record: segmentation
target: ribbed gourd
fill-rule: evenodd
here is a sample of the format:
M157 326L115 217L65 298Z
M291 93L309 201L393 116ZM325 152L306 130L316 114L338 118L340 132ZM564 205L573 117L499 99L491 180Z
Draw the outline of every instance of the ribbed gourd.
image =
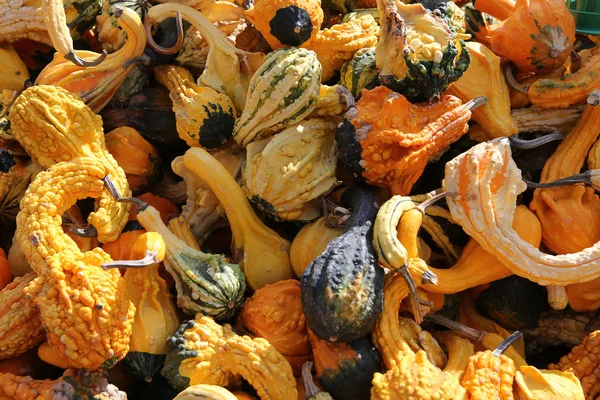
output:
M302 300L303 310L309 327L318 337L333 342L349 342L367 335L376 322L383 306L383 285L384 271L377 263L372 242L372 222L377 214L378 204L374 194L366 187L357 185L346 190L342 196L342 206L353 210L352 216L346 223L347 231L330 242L325 250L305 269L301 279L302 287Z
M319 98L321 75L321 66L314 51L291 47L273 51L266 56L264 62L253 76L249 84L248 93L244 109L234 126L233 137L240 146L245 147L254 140L262 139L299 122L312 112Z
M244 189L248 198L260 208L275 217L285 220L311 221L319 217L321 210L320 197L328 191L336 182L337 153L335 143L335 123L321 118L313 118L286 129L275 136L252 142L247 146L246 167L243 174Z
M378 76L379 72L376 65L375 58L375 47L364 48L356 52L352 59L345 63L341 70L340 83L349 90L355 98L359 97L363 88L366 89L371 89L378 84Z

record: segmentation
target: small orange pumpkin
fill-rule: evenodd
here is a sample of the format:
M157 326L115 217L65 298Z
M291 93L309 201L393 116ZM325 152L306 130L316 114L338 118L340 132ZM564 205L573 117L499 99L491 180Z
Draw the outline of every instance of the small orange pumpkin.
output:
M575 40L575 21L565 4L564 0L517 0L514 10L505 21L493 27L491 42L491 47L494 53L513 62L519 70L533 72L548 72L559 68L563 65L570 54Z

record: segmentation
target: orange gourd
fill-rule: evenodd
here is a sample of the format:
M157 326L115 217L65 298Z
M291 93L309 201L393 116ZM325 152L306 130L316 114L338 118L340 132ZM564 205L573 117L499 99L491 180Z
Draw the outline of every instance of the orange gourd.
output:
M4 250L0 248L0 289L4 288L7 285L12 281L12 277L8 261L6 254Z

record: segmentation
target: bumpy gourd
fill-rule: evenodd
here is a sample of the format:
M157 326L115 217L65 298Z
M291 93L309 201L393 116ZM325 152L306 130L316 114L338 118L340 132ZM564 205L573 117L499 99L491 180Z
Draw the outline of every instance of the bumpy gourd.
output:
M307 118L320 117L326 118L335 117L332 119L336 120L351 107L354 105L354 98L350 92L344 86L340 85L329 86L325 85L321 85L317 102L313 111Z
M377 85L379 72L375 62L375 47L359 49L350 60L346 61L341 69L340 76L340 83L348 89L356 99L360 96L362 89L371 89Z
M173 102L173 110L175 114L178 134L191 147L217 148L225 144L232 134L236 113L232 102L227 95L220 93L209 87L201 87L196 85L190 73L181 67L164 65L154 68L155 78L170 90L170 97Z
M185 204L183 205L181 215L190 226L193 234L197 241L201 241L213 230L227 223L226 219L218 198L207 183L185 166L183 156L179 156L172 161L171 166L173 172L184 179L185 189ZM235 142L231 143L211 153L211 156L217 160L229 173L236 181L240 179L242 164L245 158L244 150L238 146Z
M378 9L381 16L380 22L381 28L380 38L376 48L376 63L380 73L380 80L385 85L413 100L437 101L449 84L459 79L469 66L470 60L464 41L454 34L446 22L439 17L429 12L420 4L405 4L399 0L378 0Z
M336 182L337 153L335 143L335 123L324 119L313 118L286 129L275 136L251 142L247 147L245 169L243 173L244 190L249 199L268 214L286 220L310 221L317 218L321 211L320 197L328 191Z
M262 64L264 59L264 54L248 52L235 48L205 16L200 12L182 4L168 3L154 6L148 12L148 16L158 23L167 18L176 16L177 12L197 30L208 43L209 47L206 63L206 67L198 79L197 84L201 86L207 86L219 92L227 95L233 102L238 112L243 111L251 79Z
M117 51L107 56L99 65L84 67L74 64L59 53L56 53L51 63L46 66L36 79L36 85L52 85L62 87L77 95L95 112L100 112L113 96L134 67L133 63L123 68L125 61L142 55L146 45L146 34L142 23L137 13L131 9L124 7L119 15L118 22L128 35L128 39L126 45ZM81 57L92 57L96 58L99 54L89 51L77 51Z
M162 178L163 172L160 156L157 149L152 144L147 141L134 129L130 127L124 126L115 129L105 135L105 140L107 149L117 162L120 167L124 170L129 187L134 194L143 192L151 185Z
M107 149L105 143L101 117L97 115L77 96L58 86L39 85L28 88L16 99L9 116L13 134L35 162L46 168L62 161L67 161L77 157L93 157L103 164L115 185L124 196L130 196L130 192L125 173ZM106 192L100 192L96 204L96 211L88 216L88 221L97 229L99 242L108 242L116 239L127 220L129 205L117 202Z
M0 46L0 89L6 89L19 92L25 89L24 85L30 76L27 67L13 47L10 43L2 43Z
M123 361L123 366L135 376L142 379L150 380L163 364L167 352L166 341L179 326L178 316L166 283L159 273L159 262L142 268L130 268L125 271L124 278L128 296L136 308L130 342L130 349ZM131 249L129 259L137 260L145 258L148 250L159 251L164 251L165 243L157 232L147 232L137 238Z
M290 365L282 355L264 339L236 335L229 324L221 326L214 322L212 318L198 314L195 319L183 323L178 330L168 341L169 352L162 373L169 381L170 385L179 390L198 384L225 386L236 376L240 376L255 388L262 400L297 399L296 385Z
M464 103L478 96L486 96L488 100L486 104L476 108L472 113L472 119L480 124L490 138L509 136L519 133L517 127L510 114L511 106L508 86L504 77L500 63L500 58L484 45L476 42L467 42L466 46L471 58L471 63L461 78L452 84L445 93L459 97Z
M518 128L519 132L527 132L546 131L556 129L565 136L572 130L579 120L586 105L575 105L567 108L543 108L536 106L531 106L526 108L514 109L511 112L511 116Z
M402 358L399 364L384 374L376 373L373 377L373 387L371 391L371 399L376 400L411 399L441 399L445 400L456 399L467 399L466 392L451 375L442 371L429 362L425 351L420 351L415 354L409 354Z
M323 13L320 0L256 0L251 8L244 12L249 22L253 24L261 33L267 41L273 50L288 46L297 46L310 43L318 33L323 21Z
M242 113L234 126L233 137L240 146L245 147L253 141L265 138L299 122L312 112L315 106L319 95L321 74L321 66L314 52L309 50L298 48L284 48L270 53L266 56L264 62L253 76L248 88L248 96Z
M556 285L563 286L574 283L590 281L600 276L600 245L596 244L577 253L555 256L543 253L523 241L511 227L516 205L516 197L526 189L526 185L521 179L521 173L512 158L508 139L502 138L476 145L447 163L445 170L444 189L457 194L446 199L453 217L469 235L479 242L484 249L499 259L514 273L543 285Z
M517 0L513 11L506 20L492 30L491 48L494 53L513 62L521 71L536 72L547 72L558 68L563 65L570 53L575 39L575 21L565 3L560 0Z
M573 347L569 353L561 358L558 363L549 365L547 369L554 370L571 372L580 380L586 399L592 399L597 397L600 393L600 386L597 384L600 379L598 375L598 364L600 360L598 353L600 350L600 331L594 331L584 338L582 344Z
M109 174L108 166L97 158L80 157L53 165L48 170L39 173L28 189L21 203L21 210L17 217L17 236L22 250L32 268L39 275L25 290L26 294L32 297L39 310L49 343L56 354L60 354L75 367L92 370L111 366L124 357L128 350L135 308L126 295L125 282L117 270L105 271L100 267L102 263L113 261L99 246L85 253L80 251L76 243L65 234L61 226L61 215L79 200L90 197L97 198L105 193L103 178Z
M161 218L160 213L153 207L141 202L138 206L137 218L141 225L148 231L160 233L166 244L165 268L174 279L177 292L177 305L189 314L201 313L220 319L228 319L240 308L244 301L245 278L238 265L226 262L224 256L204 253L198 250L195 242L188 228L189 237L183 238L170 231Z
M430 159L467 132L472 107L478 106L481 99L464 104L455 96L443 95L438 103L430 103L412 104L403 96L385 87L381 86L369 91L363 91L361 99L346 114L346 119L337 129L336 140L340 149L340 159L348 171L359 177L363 176L367 183L388 188L394 194L408 194Z
M195 400L199 399L214 400L237 400L238 397L226 389L222 387L214 385L198 384L189 387L180 392L173 400Z
M545 108L564 108L572 105L585 103L587 98L591 92L600 88L600 54L596 47L589 58L577 72L553 79L541 79L531 84L527 92L528 97L532 104Z
M312 351L307 332L306 319L302 310L300 282L292 279L280 281L257 290L245 303L241 311L240 318L244 327L254 335L265 339L288 360L296 376L300 375L304 363L312 359Z
M308 43L302 46L315 52L322 68L321 82L326 82L333 78L336 72L340 71L346 61L350 60L358 50L374 46L377 42L379 34L379 27L374 18L370 15L364 15L349 21L334 25L330 28L324 29L318 32L315 38Z
M22 277L17 277L0 291L0 359L6 359L14 357L23 353L37 345L45 339L45 333L40 316L33 302L25 296L24 289L38 276L33 271Z
M231 244L233 259L240 263L249 286L254 290L283 279L292 279L294 275L289 259L289 251L290 243L281 237L273 230L265 226L255 213L242 190L230 174L217 160L204 150L200 148L193 148L188 150L184 156L184 163L187 168L206 183L212 190L220 202L225 211L232 230L233 239Z

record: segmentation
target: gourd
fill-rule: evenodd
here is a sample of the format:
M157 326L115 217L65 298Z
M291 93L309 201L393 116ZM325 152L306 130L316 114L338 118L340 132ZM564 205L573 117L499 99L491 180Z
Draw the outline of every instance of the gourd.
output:
M547 109L536 106L532 106L527 108L515 109L511 110L511 116L518 128L519 132L525 132L548 131L557 130L566 136L574 127L578 122L585 107L584 105L575 105L568 108L557 108Z
M129 196L130 192L124 171L108 151L105 143L101 117L97 116L79 97L58 86L36 85L27 89L19 95L10 111L9 117L13 134L34 162L45 168L62 161L67 161L77 157L92 157L105 165L112 180L123 195ZM98 230L98 240L103 243L115 240L126 222L130 205L116 202L107 192L100 192L95 211L87 219Z
M470 34L473 40L475 40L489 47L491 43L491 37L492 33L491 30L495 24L499 22L497 19L487 13L483 13L475 8L472 3L471 4L467 4L462 7L465 13L466 33Z
M220 147L231 137L236 115L234 105L227 95L220 93L209 87L201 87L195 84L192 75L184 68L168 65L163 65L153 68L156 79L169 89L176 120L178 134L191 148L200 146L211 149Z
M378 72L375 60L375 47L370 47L358 50L351 59L345 62L340 73L340 83L348 89L352 94L356 98L360 97L362 89L371 89L378 84Z
M518 129L510 114L511 106L508 86L503 75L499 58L488 48L484 45L476 42L467 42L466 46L471 58L471 63L461 78L452 84L445 93L453 95L466 102L478 96L487 96L487 103L477 108L472 111L472 120L480 124L490 138L515 135L518 133Z
M303 364L313 358L306 326L306 319L302 310L300 282L294 279L278 281L259 289L246 301L240 313L241 324L254 335L265 339L287 359L290 364L295 376L301 375Z
M125 284L128 296L136 308L130 343L130 349L123 361L123 366L135 377L149 381L160 369L167 354L166 341L179 326L179 320L166 283L159 275L159 262L142 268L133 268L127 269L124 275ZM129 258L133 260L144 259L148 251L165 252L165 243L159 234L154 232L147 232L137 238L131 249Z
M32 301L26 297L23 291L37 276L33 271L24 276L17 277L0 291L0 359L8 359L20 355L33 348L45 340L45 332L40 315Z
M521 366L516 373L515 378L514 393L517 399L530 400L545 398L550 398L560 400L584 400L585 396L579 379L571 372L563 372L548 370L541 370L531 366Z
M417 398L426 400L441 399L467 399L466 392L450 374L446 373L429 362L425 351L420 351L415 354L410 354L403 357L399 364L389 370L385 374L375 373L373 377L373 386L371 393L371 400L385 400Z
M314 362L317 378L325 390L335 399L356 400L361 400L369 397L369 393L371 389L371 379L374 373L381 371L380 355L366 336L349 343L333 343L319 338L309 330L309 337L313 350Z
M289 259L289 253L290 243L279 236L276 232L265 226L255 213L242 190L226 169L217 160L204 150L200 148L191 148L184 154L184 164L193 173L207 184L218 199L224 209L231 227L233 237L231 246L233 259L239 262L250 288L256 290L268 284L295 277Z
M317 0L306 0L302 1L294 0L256 0L253 6L245 11L246 18L259 30L270 46L274 50L288 46L297 46L310 43L316 36L320 28L324 18L321 6L321 2Z
M8 260L6 254L4 250L0 248L0 290L7 286L12 280L12 276L11 271Z
M570 352L561 358L558 363L548 365L549 370L572 372L580 381L586 399L591 399L597 397L600 392L598 385L598 366L599 360L598 355L600 336L600 331L596 330L584 338L582 343L572 348Z
M219 400L235 400L239 399L235 395L225 388L219 386L213 385L201 384L197 384L186 388L177 395L173 400L191 400L196 399Z
M302 305L309 328L320 338L334 342L350 342L366 335L374 325L382 309L382 295L384 270L377 266L372 241L372 221L376 215L378 204L372 192L365 187L357 186L344 191L342 204L351 202L354 213L346 225L348 230L330 242L324 252L314 259L305 270L301 278L302 290Z
M489 142L480 143L446 164L444 189L459 194L446 200L453 217L467 233L480 243L486 250L497 257L514 273L543 285L553 285L564 286L574 283L587 282L600 276L600 264L597 244L580 252L556 256L545 254L529 245L524 244L511 227L515 206L516 196L526 190L526 185L521 179L521 173L512 159L508 139L495 139ZM487 192L485 201L482 197L482 192ZM479 225L475 230L473 223ZM466 189L470 195L465 196Z
M560 0L517 0L513 11L508 18L493 29L491 40L491 49L497 55L511 61L519 70L538 73L551 71L562 66L571 52L575 38L575 21L564 2Z
M19 203L27 188L32 178L37 172L39 168L34 164L30 162L25 162L18 158L13 156L6 150L0 148L0 224L7 225L13 223L19 210Z
M342 229L327 226L325 217L321 217L313 222L303 226L295 237L291 244L290 253L290 262L297 277L300 278L304 271L313 260L324 251L329 243L335 238L339 236L343 233Z
M19 92L25 89L24 84L30 77L27 67L21 59L10 43L2 43L0 46L0 88Z
M21 210L17 217L16 237L32 269L37 273L38 277L28 285L24 292L38 308L48 341L54 352L75 367L93 370L112 366L125 356L128 350L135 308L124 293L124 281L117 270L106 271L101 268L101 263L113 261L99 246L87 252L80 251L76 243L63 232L60 216L78 201L89 197L98 198L105 192L105 178L109 173L110 166L98 158L77 157L67 161L52 165L45 171L39 173L30 185L21 202ZM51 296L59 291L65 295Z
M183 156L178 156L171 162L171 168L175 174L184 179L183 183L184 185L183 192L185 205L183 205L181 215L189 225L196 240L200 242L213 230L227 223L219 200L212 190L210 185L189 169L185 165ZM211 156L223 166L226 170L236 181L240 179L242 164L245 158L244 150L239 147L233 140L230 144L226 145L211 153Z
M179 390L198 384L225 386L235 377L240 376L256 389L259 397L264 400L289 399L297 399L297 393L291 367L284 357L264 339L236 335L229 324L219 325L210 317L197 314L196 319L184 322L167 343L169 350L162 372L174 389Z
M146 231L159 233L162 237L166 244L165 268L174 279L177 292L177 305L189 314L201 313L223 320L230 318L243 303L244 298L245 282L244 276L238 264L229 264L222 255L207 254L199 251L190 231L185 239L170 231L162 220L159 212L154 207L134 198L126 200L135 202L137 209L137 219ZM117 265L123 267L129 266L124 262Z
M314 52L300 48L283 48L269 53L265 58L264 62L253 76L249 84L247 97L243 111L234 126L233 135L236 142L244 148L253 141L263 139L299 122L312 112L315 107L319 95L321 74L321 66Z
M379 34L379 26L373 17L367 14L348 21L336 24L328 28L319 31L314 39L302 46L315 52L322 67L321 82L325 83L332 79L337 72L343 67L344 62L350 60L358 50L376 45Z
M258 208L279 219L298 221L310 221L319 217L321 210L320 197L326 193L336 182L337 153L335 143L335 123L321 118L313 118L301 122L280 132L276 136L254 141L247 145L245 168L243 172L243 188L247 196Z
M442 347L449 357L443 371L448 374L454 379L459 382L462 377L463 373L467 366L469 359L474 353L474 346L468 339L453 331L443 331L433 333L434 337Z
M509 277L492 282L489 287L480 292L476 300L477 308L484 314L507 329L513 329L534 328L537 324L539 317L548 307L544 288L523 278L514 275Z
M388 370L402 363L403 358L425 350L429 362L436 367L443 368L447 362L447 358L437 342L428 331L423 331L414 321L399 316L402 301L408 298L411 289L402 273L393 273L386 276L384 290L384 304L383 309L372 331L372 340L382 356L382 361ZM421 318L416 314L413 318Z
M539 80L560 78L564 76L567 71L566 64L552 71L545 73L534 74L530 73L522 73L515 76L514 75L512 67L507 65L504 70L506 79L510 87L510 98L511 108L515 109L524 108L530 106L531 102L528 95L528 90L530 86Z
M113 130L105 134L105 141L107 149L115 159L120 167L123 168L130 190L135 194L146 191L148 187L162 178L163 172L160 156L157 149L147 141L133 128L124 126Z
M263 53L256 53L248 52L235 48L205 16L200 12L182 4L167 3L154 6L148 12L148 16L158 23L167 18L176 16L177 12L199 32L209 45L206 66L196 83L201 86L207 86L219 92L227 95L233 102L238 113L242 111L246 102L246 96L249 91L249 82L262 64L265 57Z
M503 341L494 351L488 350L477 353L470 357L468 363L461 380L461 384L466 390L470 399L476 400L481 399L481 400L493 398L507 399L513 399L512 387L516 370L513 360L502 354L511 344L515 340L522 336L521 332L517 331Z
M312 113L306 118L309 119L315 117L331 118L336 121L340 119L339 117L354 105L354 98L347 88L339 84L338 84L333 86L321 85L319 93L319 97Z
M420 4L405 4L398 0L377 0L380 16L381 34L376 49L376 63L379 70L381 83L402 94L412 101L437 101L449 84L459 79L469 66L470 60L464 41L454 34L446 22L439 17L429 12Z
M527 94L531 103L537 106L545 108L564 108L576 104L584 104L590 93L600 88L598 77L600 73L600 51L595 48L589 58L577 72L552 79L540 79L530 85Z
M52 85L61 87L78 96L96 113L102 110L116 92L133 68L133 64L123 67L124 62L129 59L141 56L146 45L146 34L142 23L137 13L126 7L120 9L118 22L127 34L128 40L125 46L107 56L99 65L91 64L84 67L82 63L73 64L71 58L65 58L60 51L56 53L51 63L45 67L36 79L36 85ZM87 58L99 56L98 54L90 51L78 51L79 56ZM60 2L57 0L43 0L52 3ZM65 34L61 33L61 37Z
M364 90L360 99L346 114L344 122L337 128L336 141L340 150L339 158L346 170L354 175L359 181L364 179L367 183L388 188L392 194L408 194L415 183L422 173L429 160L466 133L471 113L470 109L485 103L484 98L477 98L464 104L456 97L449 95L443 95L438 102L413 104L407 98L381 85L369 91Z
M600 207L600 199L595 193L593 187L578 185L536 189L529 207L539 218L543 228L543 240L545 245L556 254L561 254L577 252L589 247L600 241L600 222L595 217ZM600 108L588 105L584 110L577 124L544 165L540 178L541 183L552 182L569 176L578 173L584 165L588 153L600 133ZM562 234L559 230L571 225L580 220L581 228L570 234Z

